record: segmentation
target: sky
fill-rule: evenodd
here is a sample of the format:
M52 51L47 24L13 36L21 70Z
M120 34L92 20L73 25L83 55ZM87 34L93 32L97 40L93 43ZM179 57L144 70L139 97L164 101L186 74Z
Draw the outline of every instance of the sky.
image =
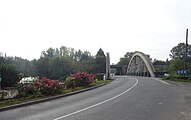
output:
M170 50L179 43L185 42L186 35L186 29L189 29L189 38L188 43L191 43L191 1L189 0L0 0L0 52L5 53L9 56L16 56L31 60L35 58L38 59L40 56L42 51L51 47L54 48L59 48L63 46L74 48L76 50L80 49L84 51L87 50L94 56L101 47L105 53L109 51L110 55L111 63L117 63L120 58L124 56L126 52L140 51L150 55L151 59L165 60L169 58Z

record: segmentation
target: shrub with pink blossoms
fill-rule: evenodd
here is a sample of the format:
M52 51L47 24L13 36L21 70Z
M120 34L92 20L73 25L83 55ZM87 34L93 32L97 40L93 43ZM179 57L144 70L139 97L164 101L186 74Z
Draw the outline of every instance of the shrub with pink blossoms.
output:
M63 88L60 84L58 80L51 80L44 77L43 78L35 81L29 84L24 84L20 87L22 94L25 93L27 95L31 95L29 94L36 95L51 95L58 94L62 92L62 88Z
M59 82L58 80L51 80L44 77L42 79L35 81L34 80L34 85L35 85L37 90L40 91L41 94L47 95L51 95L56 94L61 92L62 88L62 87Z
M97 75L93 74L89 74L85 72L78 72L74 74L69 76L66 80L65 85L66 83L67 87L76 87L83 86L87 86L95 82L95 76Z

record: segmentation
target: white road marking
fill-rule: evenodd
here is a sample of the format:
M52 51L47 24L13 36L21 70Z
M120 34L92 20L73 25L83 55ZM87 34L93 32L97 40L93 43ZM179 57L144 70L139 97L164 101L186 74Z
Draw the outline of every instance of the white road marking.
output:
M54 119L54 120L58 120L71 116L79 113L87 110L95 107L103 104L113 100L123 95L135 87L138 83L138 79L134 78L132 78L136 80L136 83L128 89L125 91L109 99L103 101L99 103L93 105L85 108L71 113L60 117Z
M151 78L158 81L162 83L167 85L171 85L171 84L164 81L156 78Z

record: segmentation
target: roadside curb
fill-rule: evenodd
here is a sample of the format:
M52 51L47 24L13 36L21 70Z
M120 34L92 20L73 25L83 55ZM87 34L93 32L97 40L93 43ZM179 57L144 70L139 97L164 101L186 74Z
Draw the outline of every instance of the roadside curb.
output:
M22 107L35 104L44 102L60 98L69 96L73 95L87 91L100 87L106 85L106 83L102 83L102 84L91 87L76 91L65 94L55 96L47 97L49 98L44 98L32 101L22 103L8 106L0 108L0 113L1 111L10 110L16 108Z

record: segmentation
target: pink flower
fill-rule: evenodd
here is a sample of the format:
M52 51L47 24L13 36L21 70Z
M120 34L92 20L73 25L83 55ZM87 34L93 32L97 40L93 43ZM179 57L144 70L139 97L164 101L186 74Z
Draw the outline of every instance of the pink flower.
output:
M45 88L48 88L49 87L47 83L45 86Z
M52 87L55 85L52 83L49 85Z

